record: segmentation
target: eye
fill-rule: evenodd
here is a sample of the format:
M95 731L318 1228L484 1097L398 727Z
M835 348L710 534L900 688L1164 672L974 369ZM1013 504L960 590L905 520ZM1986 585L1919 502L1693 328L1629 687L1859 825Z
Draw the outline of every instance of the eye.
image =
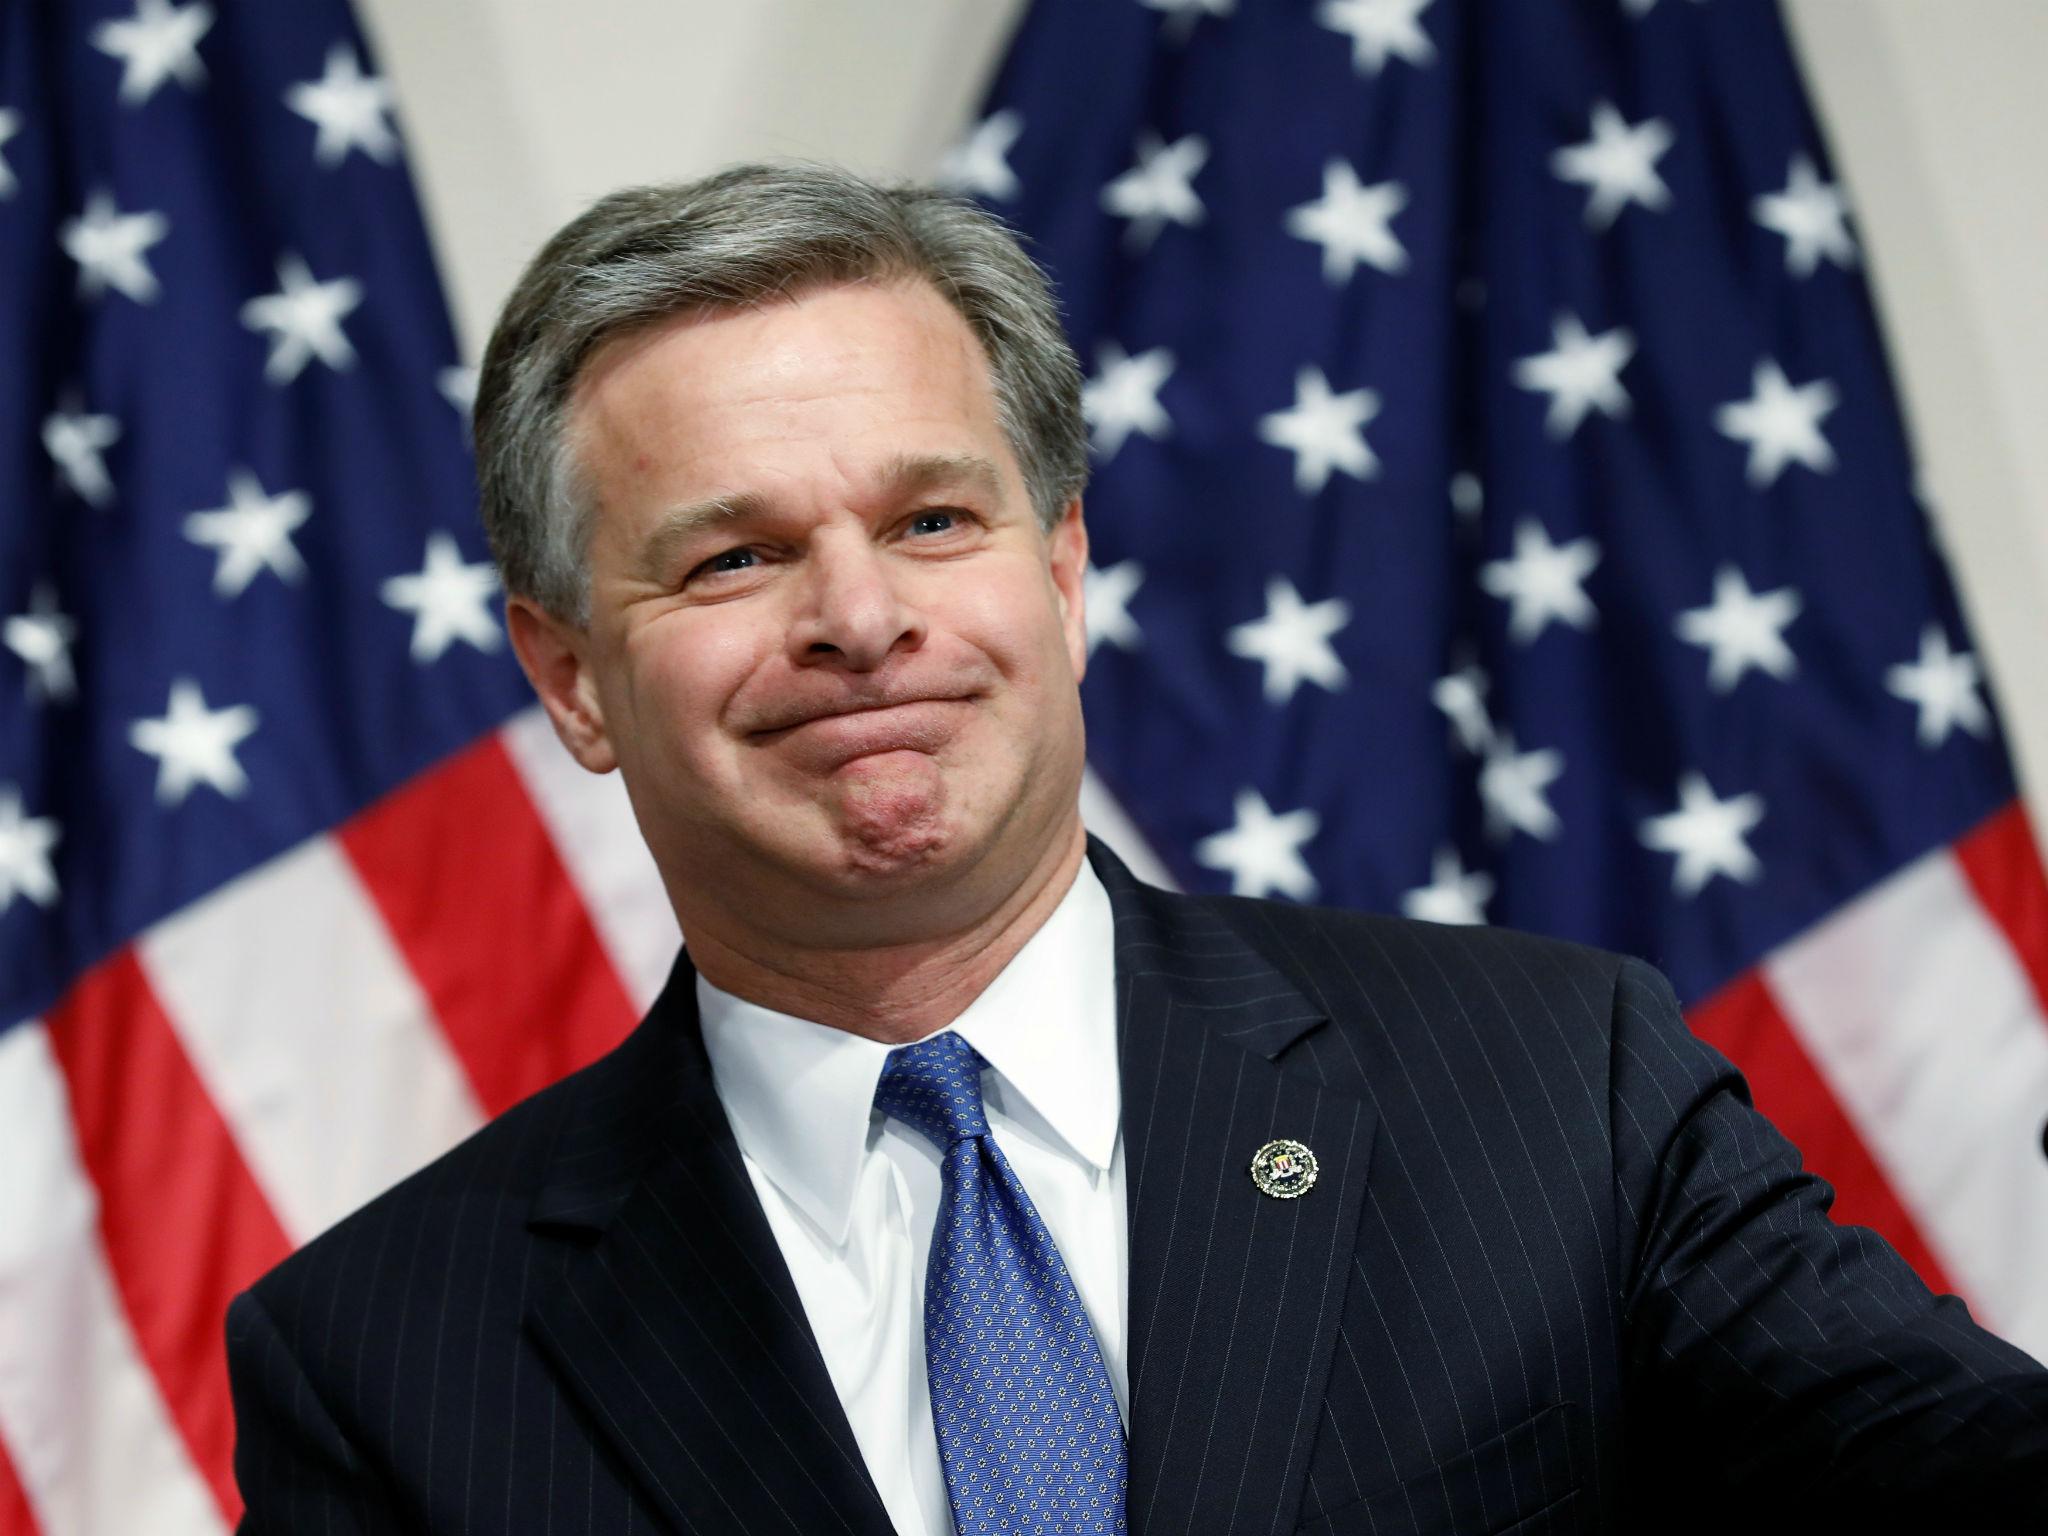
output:
M731 573L747 569L758 563L758 552L749 545L723 551L698 565L689 572L686 581L702 576Z
M912 534L928 536L950 532L963 524L966 514L951 508L933 508L914 514L907 525L907 531Z

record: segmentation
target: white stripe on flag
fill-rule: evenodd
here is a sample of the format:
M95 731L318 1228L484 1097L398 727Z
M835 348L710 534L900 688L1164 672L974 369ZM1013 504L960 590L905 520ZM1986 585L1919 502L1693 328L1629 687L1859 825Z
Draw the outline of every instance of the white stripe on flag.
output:
M2040 1140L2048 1089L2048 1022L2006 938L1976 900L1960 868L1945 850L1919 859L1765 962L1765 978L1792 1026L1951 1277L1987 1325L2038 1357L2048 1358L2048 1172Z
M303 1243L482 1124L480 1107L426 1000L343 853L324 835L262 866L155 926L136 945L141 963L195 1067L291 1240Z
M682 942L658 872L643 841L619 775L594 775L581 768L559 742L544 712L537 705L515 717L500 730L506 752L519 774L635 1006L644 1011L660 991Z
M44 1536L158 1536L222 1536L227 1526L208 1486L193 1464L130 1329L98 1238L96 1195L83 1168L67 1113L67 1089L40 1021L28 1021L0 1035L0 1281L0 1433Z

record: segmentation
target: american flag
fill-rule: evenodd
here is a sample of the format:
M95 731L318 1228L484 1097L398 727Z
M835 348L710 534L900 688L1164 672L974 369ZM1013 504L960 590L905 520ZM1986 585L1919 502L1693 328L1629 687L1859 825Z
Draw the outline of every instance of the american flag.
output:
M1674 978L1695 1028L1746 1067L1758 1098L1839 1191L1838 1216L1879 1227L1935 1287L1961 1292L1990 1327L2048 1356L2048 891L1969 634L1923 508L1864 279L1864 254L1771 0L1043 0L1022 22L982 119L944 162L943 175L1026 231L1054 277L1084 369L1093 449L1087 710L1091 769L1183 885L1530 928L1652 958Z
M986 119L949 171L1038 235L1067 292L1098 450L1089 696L1094 764L1182 881L1561 930L1660 958L1864 1217L2021 1343L2046 1348L2039 1112L2048 1099L2047 900L1964 630L1918 509L1858 270L1860 257L1770 9L1738 0L1521 4L1069 1L1030 17ZM588 778L560 753L508 661L475 523L456 358L383 83L341 1L49 0L0 19L0 1531L221 1533L237 1511L219 1321L229 1295L284 1253L514 1100L618 1039L660 984L677 936L615 780Z
M0 9L0 903L0 1533L224 1533L238 1514L221 1323L230 1295L302 1242L505 1107L621 1038L660 982L678 938L615 781L588 778L559 751L508 656L476 518L462 373L397 135L390 94L341 0L274 5L165 0L54 0Z

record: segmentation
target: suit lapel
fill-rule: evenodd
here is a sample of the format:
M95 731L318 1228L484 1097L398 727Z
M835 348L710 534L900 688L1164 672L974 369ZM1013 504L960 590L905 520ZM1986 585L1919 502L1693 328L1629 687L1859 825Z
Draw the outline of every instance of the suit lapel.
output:
M1090 852L1114 907L1130 1235L1131 1531L1186 1532L1287 1528L1299 1506L1356 1233L1375 1124L1369 1108L1324 1087L1288 1052L1325 1022L1320 1011L1235 931L1198 904L1141 886L1098 844ZM890 1528L712 1086L695 1015L694 974L684 959L646 1021L618 1052L583 1078L528 1225L567 1249L558 1278L529 1306L527 1324L567 1392L676 1531L889 1533ZM1280 1136L1307 1142L1321 1163L1317 1187L1297 1201L1259 1195L1246 1170L1255 1149Z
M683 959L653 1011L625 1047L584 1080L528 1226L573 1247L557 1282L529 1307L528 1327L558 1372L560 1382L677 1531L888 1533L890 1528L715 1094L697 1025L693 971Z
M1130 1225L1131 1531L1184 1532L1290 1529L1300 1503L1355 1243L1375 1124L1370 1108L1349 1095L1325 1089L1291 1049L1326 1022L1322 1012L1224 921L1192 901L1141 886L1099 845L1091 850L1116 914L1120 1044ZM1318 1183L1298 1200L1261 1195L1248 1173L1254 1151L1279 1137L1307 1143L1320 1164Z

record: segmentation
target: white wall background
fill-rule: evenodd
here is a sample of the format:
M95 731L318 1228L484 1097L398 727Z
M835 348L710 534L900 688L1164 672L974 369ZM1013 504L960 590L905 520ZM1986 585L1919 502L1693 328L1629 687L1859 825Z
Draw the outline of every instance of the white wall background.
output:
M464 348L476 356L498 303L537 244L594 197L624 183L691 176L737 159L785 155L830 159L872 172L923 175L973 114L1021 0L361 0L361 12L397 97ZM1924 490L1939 520L2029 787L2037 829L2048 830L2048 679L2042 666L2048 571L2048 191L2037 157L2048 132L2048 4L2043 0L1784 0L1822 118L1852 200L1921 457Z

